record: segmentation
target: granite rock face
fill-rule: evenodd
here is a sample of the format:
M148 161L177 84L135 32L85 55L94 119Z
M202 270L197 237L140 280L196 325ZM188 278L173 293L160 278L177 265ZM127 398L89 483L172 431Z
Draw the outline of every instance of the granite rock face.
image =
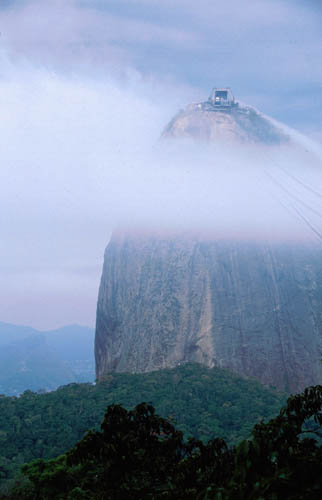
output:
M193 231L182 234L170 232L158 233L154 230L115 233L106 249L98 300L95 345L96 375L99 380L107 373L113 371L145 372L189 362L199 362L208 366L224 367L241 374L258 378L261 382L294 392L322 381L322 235L319 231L321 211L317 203L322 198L316 190L305 184L307 165L306 160L303 183L294 173L291 161L287 166L290 170L275 168L283 180L284 186L270 174L267 166L262 174L271 181L269 191L295 223L306 227L315 238L298 237L302 230L295 236L278 239L275 231L273 237L245 238L242 230L228 238L214 236L216 230L201 235ZM163 133L164 138L188 138L215 143L224 142L232 146L245 143L247 147L276 149L293 142L276 124L250 107L236 105L230 109L215 109L207 102L189 106L172 120ZM315 217L314 223L310 222L309 217ZM312 202L307 200L308 193L312 198ZM254 206L254 217L258 216ZM278 223L278 211L275 215Z
M264 244L229 243L201 240L186 237L168 240L150 235L135 238L124 235L114 237L107 247L97 309L96 352L97 378L110 371L145 372L189 362L199 362L209 366L225 367L242 374L257 377L261 382L292 391L296 391L322 380L321 358L322 354L322 248L318 246L272 246Z
M284 144L289 141L289 136L282 130L253 107L244 105L233 108L223 109L216 109L207 101L202 103L192 104L182 110L172 119L163 132L163 138L191 138L211 142L219 141L229 143L232 141L250 144L258 144L275 145Z

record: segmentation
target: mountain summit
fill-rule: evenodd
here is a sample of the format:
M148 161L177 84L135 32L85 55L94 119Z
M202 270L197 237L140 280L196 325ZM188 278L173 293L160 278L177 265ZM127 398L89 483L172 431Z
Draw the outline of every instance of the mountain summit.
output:
M230 142L233 140L243 143L252 143L276 145L286 143L291 139L286 134L267 117L254 108L248 105L242 104L235 100L230 88L214 88L211 93L208 100L203 102L188 105L185 109L180 111L169 123L163 133L163 138L191 138L213 142L219 141Z
M321 164L316 162L311 154L299 145L271 120L252 108L236 102L229 89L214 89L208 101L189 106L175 117L166 128L163 137L174 139L192 139L198 143L197 147L178 141L179 148L167 148L167 141L163 141L166 160L179 162L180 175L172 180L177 195L170 211L164 194L164 211L169 214L165 220L169 227L160 228L159 219L153 220L154 208L151 203L145 210L151 214L149 227L137 229L132 221L131 230L114 232L106 250L98 300L95 344L96 374L99 380L108 372L145 372L192 362L226 368L243 375L256 377L263 383L293 392L322 381L322 303ZM182 200L180 193L192 170L194 183L188 184L187 196ZM207 147L204 141L217 144L225 143L224 147ZM176 152L175 160L169 156Z

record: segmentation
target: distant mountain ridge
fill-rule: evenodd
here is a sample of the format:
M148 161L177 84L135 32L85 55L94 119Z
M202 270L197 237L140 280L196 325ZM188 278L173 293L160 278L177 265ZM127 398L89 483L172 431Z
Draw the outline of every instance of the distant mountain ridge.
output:
M9 395L18 395L28 389L35 391L41 390L46 391L55 389L59 386L74 382L91 382L95 379L93 346L94 338L94 330L88 327L76 325L65 326L54 330L41 332L31 327L15 325L0 322L0 392Z

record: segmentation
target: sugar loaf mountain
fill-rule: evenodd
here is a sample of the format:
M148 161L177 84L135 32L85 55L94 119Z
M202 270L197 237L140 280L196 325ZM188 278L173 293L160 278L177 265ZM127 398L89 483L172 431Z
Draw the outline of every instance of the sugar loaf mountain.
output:
M246 168L244 177L253 175L265 189L264 197L271 201L263 207L256 205L245 217L252 230L243 230L238 221L227 234L215 224L209 231L165 231L136 229L115 231L106 249L98 299L95 343L96 375L99 380L111 372L147 372L191 362L226 368L236 373L257 378L263 384L294 392L322 381L322 235L322 197L314 179L321 177L319 160L294 138L288 130L254 108L237 102L228 88L213 89L208 101L190 105L175 116L163 132L162 142L182 142L184 151L187 139L197 142L201 148L211 145L216 160L216 146L225 144L226 150L247 151L248 157L265 158L250 174ZM221 218L220 206L214 216L214 221ZM244 163L240 162L239 175L243 175ZM230 199L226 207L233 205L234 200Z

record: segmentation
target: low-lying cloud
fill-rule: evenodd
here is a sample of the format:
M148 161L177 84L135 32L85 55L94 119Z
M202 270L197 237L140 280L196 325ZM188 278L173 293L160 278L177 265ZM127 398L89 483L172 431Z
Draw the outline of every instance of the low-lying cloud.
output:
M0 125L1 170L0 189L1 250L2 284L0 318L5 321L27 323L39 327L50 327L73 321L92 324L95 318L96 298L104 248L114 227L141 228L165 231L195 231L212 237L228 239L270 238L276 241L319 241L321 226L321 163L316 153L309 150L309 145L298 145L291 148L239 147L230 148L184 141L159 141L161 131L174 112L178 96L173 88L172 98L166 83L133 78L122 85L114 79L68 77L41 70L36 71L25 66L11 69L7 60L7 73L0 83L0 103L2 114Z
M321 142L319 102L321 95L321 48L320 11L312 1L309 8L298 2L258 0L240 10L240 2L202 0L196 9L194 1L148 2L144 0L51 0L3 1L0 7L0 140L1 158L0 181L0 262L2 281L0 296L0 320L28 324L41 328L51 328L69 322L93 324L104 248L115 226L180 232L193 231L217 238L269 239L274 241L319 242L321 230L321 148L290 132L297 147L280 149L213 146L181 141L177 143L159 141L163 128L177 110L192 101L205 98L213 85L230 85L237 97L310 132Z

